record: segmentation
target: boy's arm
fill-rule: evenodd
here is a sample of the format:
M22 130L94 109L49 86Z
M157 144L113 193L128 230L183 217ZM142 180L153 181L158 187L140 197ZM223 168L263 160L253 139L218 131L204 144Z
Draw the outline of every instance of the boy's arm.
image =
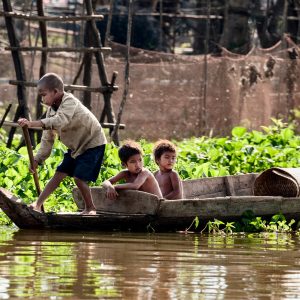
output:
M51 130L46 130L44 131L43 132L40 147L37 153L34 158L35 161L39 164L43 163L50 155L51 153L55 138L55 133Z
M116 175L103 182L103 185L107 183L108 182L112 185L116 183L122 179L124 179L126 176L127 171L125 170L123 170Z
M183 197L183 192L182 183L180 178L177 172L173 171L170 174L171 183L173 188L172 192L171 192L163 197L166 199L170 199L171 200L178 199L182 199Z
M150 171L146 170L142 170L137 176L136 179L132 182L121 184L119 184L115 185L115 189L120 190L127 190L125 189L137 190L143 185L149 176Z
M50 156L54 142L55 138L55 134L54 131L50 130L44 130L42 135L40 147L37 153L34 158L34 159L37 164L41 164ZM35 127L40 127L44 128L44 123L40 120L30 121L25 118L21 118L17 121L22 128L26 125L30 128ZM50 108L49 107L46 114L46 118L48 117L50 112Z
M104 181L102 185L106 190L106 195L109 199L114 200L115 200L118 195L118 194L113 184L124 178L125 178L126 171L121 171L120 173L114 176L109 179Z
M38 127L43 127L43 123L39 120L34 121L30 121L25 118L21 118L18 120L18 124L22 127L26 125L30 128L35 127L40 128Z

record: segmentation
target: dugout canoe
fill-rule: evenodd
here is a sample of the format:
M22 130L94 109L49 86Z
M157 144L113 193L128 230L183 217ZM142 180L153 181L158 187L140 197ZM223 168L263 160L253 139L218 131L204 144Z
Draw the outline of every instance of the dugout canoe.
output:
M253 196L254 184L258 174L241 175L207 178L183 181L185 199L175 200L160 199L152 194L136 191L122 191L117 200L111 201L105 197L105 191L99 187L92 187L92 192L97 210L97 215L81 215L80 211L83 207L83 202L76 188L73 192L73 197L79 209L78 213L55 213L51 212L41 213L34 211L7 190L0 188L0 207L7 216L21 229L63 229L103 231L112 231L117 230L128 231L160 232L184 230L189 227L196 216L200 219L200 226L204 226L209 220L233 221L239 219L245 211L251 210L254 215L269 218L278 213L284 214L287 219L293 218L299 221L300 217L300 197L266 196Z

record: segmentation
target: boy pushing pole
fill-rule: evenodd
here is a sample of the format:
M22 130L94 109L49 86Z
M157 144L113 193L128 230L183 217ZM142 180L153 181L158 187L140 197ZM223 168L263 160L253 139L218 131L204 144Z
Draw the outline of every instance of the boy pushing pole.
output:
M73 95L64 91L64 83L60 76L54 73L46 73L39 81L37 86L39 94L42 96L43 103L49 106L45 118L40 120L32 121L22 118L18 120L19 126L40 127L44 129L41 141L41 145L34 159L34 168L41 164L50 156L56 134L60 138L61 142L67 146L68 150L64 155L64 159L58 167L54 175L47 184L35 202L30 205L33 209L41 212L41 208L44 202L48 197L59 185L62 180L67 176L73 177L76 184L80 191L85 203L85 208L82 214L96 214L96 210L88 183L97 179L104 156L105 146L107 142L104 132L99 122L93 114Z

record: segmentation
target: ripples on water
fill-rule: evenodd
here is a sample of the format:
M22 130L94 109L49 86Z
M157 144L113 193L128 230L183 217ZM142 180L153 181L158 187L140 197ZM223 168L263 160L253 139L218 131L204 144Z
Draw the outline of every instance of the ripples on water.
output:
M299 238L294 236L270 234L266 235L210 236L196 234L186 235L177 233L167 234L100 233L96 232L25 231L2 228L0 244L0 299L13 299L17 298L38 299L186 299L299 299L300 291L300 248Z

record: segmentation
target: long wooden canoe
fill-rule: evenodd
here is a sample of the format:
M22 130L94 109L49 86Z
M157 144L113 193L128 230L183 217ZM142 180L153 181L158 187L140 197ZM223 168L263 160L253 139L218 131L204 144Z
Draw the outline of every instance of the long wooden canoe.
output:
M288 218L300 219L300 197L264 196L253 196L253 184L258 174L245 174L247 175L228 176L183 181L185 199L175 200L160 199L154 195L137 191L122 191L117 200L113 201L106 198L104 190L98 187L93 187L92 192L97 210L97 215L83 215L79 213L83 207L83 202L77 189L73 191L74 199L78 206L79 212L73 213L41 213L34 211L7 190L0 188L0 207L4 212L19 228L42 229L67 229L105 231L119 230L144 231L154 231L159 232L185 230L197 216L200 221L200 226L204 226L207 222L216 218L223 221L233 221L241 217L245 211L250 210L256 215L267 218L281 212Z

